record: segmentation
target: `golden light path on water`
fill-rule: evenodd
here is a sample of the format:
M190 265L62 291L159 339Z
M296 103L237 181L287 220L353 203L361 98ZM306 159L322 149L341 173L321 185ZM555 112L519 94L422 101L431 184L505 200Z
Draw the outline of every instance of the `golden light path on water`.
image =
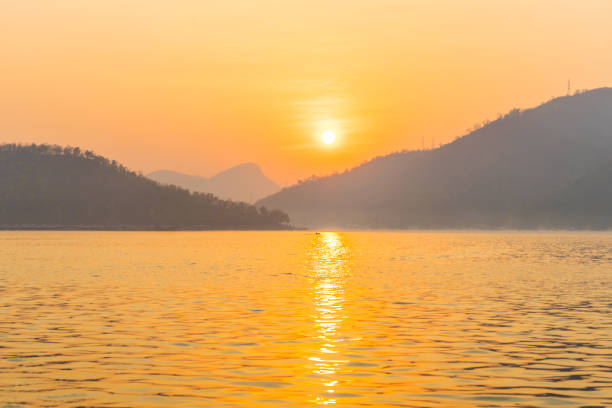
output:
M338 350L344 340L339 334L340 327L344 319L343 310L345 282L349 273L348 259L351 255L348 247L344 245L341 234L334 232L317 233L313 242L311 257L312 267L310 279L313 283L312 297L315 311L314 320L317 334L316 339L320 342L320 346L315 354L308 359L313 363L312 373L320 376L321 386L328 395L318 396L313 402L324 405L337 403L334 394L338 381L335 376L340 365L348 361L338 358Z

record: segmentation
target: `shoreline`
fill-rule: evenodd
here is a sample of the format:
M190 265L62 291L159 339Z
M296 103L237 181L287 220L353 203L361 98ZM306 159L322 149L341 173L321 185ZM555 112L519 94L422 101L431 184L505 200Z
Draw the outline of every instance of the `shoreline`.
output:
M291 226L263 228L259 227L247 228L234 227L220 228L205 226L114 226L93 226L89 225L69 226L43 225L0 225L0 231L127 231L209 231L288 231L305 230Z
M399 228L395 229L385 228L370 228L324 227L320 228L312 227L295 227L291 226L270 228L242 228L236 227L218 228L203 226L194 226L190 227L180 226L94 226L89 225L77 226L31 225L0 225L0 231L101 231L150 232L195 231L299 231L322 232L332 231L355 232L445 232L453 233L462 232L508 232L506 233L537 232L543 233L556 232L560 233L567 232L612 232L610 228L601 229L587 228L498 228L492 227L488 228L480 227L448 228Z

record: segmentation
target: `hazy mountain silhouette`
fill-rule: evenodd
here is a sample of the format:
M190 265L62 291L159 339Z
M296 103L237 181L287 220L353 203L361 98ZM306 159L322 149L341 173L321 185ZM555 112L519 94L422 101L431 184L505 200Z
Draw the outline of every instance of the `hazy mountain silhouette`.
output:
M117 163L78 148L43 145L12 145L0 145L0 227L32 227L41 226L74 227L85 226L107 228L127 227L146 228L240 229L265 229L286 228L289 221L287 215L277 210L258 209L246 203L222 200L211 194L196 193L174 186L163 186L143 176L130 171Z
M542 219L548 220L548 224L570 227L575 226L595 228L612 228L612 160L604 165L594 168L559 192L543 200L532 207L531 213Z
M265 176L260 167L254 163L243 163L208 178L183 174L178 172L167 170L155 171L146 176L152 179L163 184L170 184L179 186L195 192L200 192L211 193L221 198L252 203L262 198L280 191L280 186Z
M610 187L612 183L612 88L603 88L554 99L535 108L522 111L517 109L447 145L428 151L407 151L376 158L345 173L307 180L264 199L257 203L287 211L297 225L321 226L458 228L463 227L496 227L523 228L552 227L611 228Z

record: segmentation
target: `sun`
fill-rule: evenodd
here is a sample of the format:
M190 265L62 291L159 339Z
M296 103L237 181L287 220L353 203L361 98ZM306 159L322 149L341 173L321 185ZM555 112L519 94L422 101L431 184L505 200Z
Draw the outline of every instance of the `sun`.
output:
M336 137L335 133L331 130L326 130L322 133L321 137L322 141L326 144L329 145L335 142L336 138Z

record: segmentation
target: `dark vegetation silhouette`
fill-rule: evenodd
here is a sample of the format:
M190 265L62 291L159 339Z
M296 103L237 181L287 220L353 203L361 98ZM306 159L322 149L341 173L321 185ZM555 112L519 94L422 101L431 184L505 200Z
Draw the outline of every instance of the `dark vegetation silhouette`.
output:
M517 108L496 120L475 128L468 134L448 144L432 150L404 151L376 158L344 173L321 177L312 177L262 200L258 204L279 208L289 213L295 225L382 228L586 228L599 229L612 227L612 88L602 88L550 100L536 108L522 111Z
M195 192L200 192L211 193L223 199L230 199L236 201L242 201L252 203L260 199L277 192L281 187L265 176L260 167L254 163L244 163L226 170L208 178L183 174L178 172L167 170L162 170L153 172L147 175L147 177L162 184L170 184L179 186Z
M193 193L175 186L163 186L113 161L77 147L64 147L53 145L27 145L5 144L0 146L0 227L9 228L29 227L64 228L76 227L82 228L207 229L288 229L289 220L288 215L279 210L269 210L265 207L257 208L249 204L220 199L211 194Z

